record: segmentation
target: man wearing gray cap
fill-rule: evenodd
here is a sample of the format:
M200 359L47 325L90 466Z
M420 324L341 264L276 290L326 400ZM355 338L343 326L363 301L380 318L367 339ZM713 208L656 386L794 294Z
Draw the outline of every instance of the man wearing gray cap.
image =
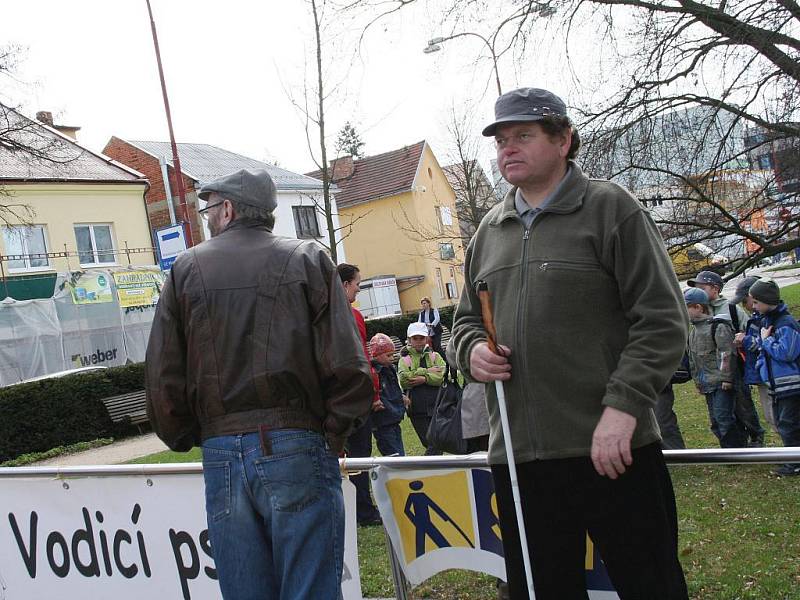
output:
M344 507L337 456L354 424L371 409L372 379L335 266L320 245L273 235L276 187L265 170L242 170L204 185L198 195L208 203L200 212L208 220L212 238L182 253L172 266L156 310L146 356L146 384L149 418L154 430L172 450L185 451L202 444L208 528L221 590L224 598L340 598L344 535Z
M587 599L584 565L587 530L599 551L621 599L683 600L689 597L677 553L677 516L671 481L659 445L660 437L652 407L681 360L688 329L682 294L660 236L647 211L624 189L614 183L589 179L574 161L580 142L562 100L547 90L524 87L501 96L495 103L495 120L482 133L494 137L500 171L513 188L483 219L466 252L464 291L455 315L452 343L458 367L471 381L503 381L537 600ZM486 386L490 425L489 460L494 478L511 598L528 598L495 386ZM489 351L475 281L486 280L492 296L493 316L502 355Z

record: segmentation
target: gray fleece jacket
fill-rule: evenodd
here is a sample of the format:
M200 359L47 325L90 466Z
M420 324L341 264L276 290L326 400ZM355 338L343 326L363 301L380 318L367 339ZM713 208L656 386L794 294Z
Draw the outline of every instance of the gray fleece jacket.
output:
M683 298L663 242L649 214L626 190L611 182L588 179L574 162L563 187L527 230L514 207L515 188L485 216L466 252L464 289L454 318L453 349L460 370L470 379L469 358L474 345L486 339L475 283L485 279L491 292L498 343L511 347L512 378L504 384L516 462L590 455L593 432L605 406L611 406L635 416L638 421L631 445L636 448L661 439L652 409L659 391L663 389L682 358L689 324ZM492 464L505 463L504 443L494 385L486 385L491 434L489 460Z

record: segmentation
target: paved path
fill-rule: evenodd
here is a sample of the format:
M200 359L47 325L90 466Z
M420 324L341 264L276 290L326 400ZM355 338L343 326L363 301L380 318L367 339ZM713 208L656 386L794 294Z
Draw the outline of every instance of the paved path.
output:
M74 466L97 465L110 465L123 463L132 459L167 450L166 446L154 433L150 433L136 437L123 439L112 444L72 454L64 455L38 462L30 466Z
M762 277L768 277L773 279L777 283L779 287L785 287L800 282L800 266L796 269L788 269L780 271L769 271L770 267L755 269L751 269L747 271L747 275L758 275ZM728 299L734 296L736 286L743 276L739 276L735 278L727 281L723 289L723 293Z

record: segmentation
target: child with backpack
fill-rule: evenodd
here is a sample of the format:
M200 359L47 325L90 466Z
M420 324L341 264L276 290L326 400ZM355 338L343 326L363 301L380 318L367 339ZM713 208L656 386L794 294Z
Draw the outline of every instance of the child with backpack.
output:
M378 333L370 339L369 347L371 358L371 363L378 376L380 401L373 409L371 416L371 422L378 449L383 456L405 456L400 424L405 414L404 396L399 384L398 375L393 363L395 349L392 341L386 334Z
M421 442L426 448L426 455L442 454L427 442L427 433L434 410L439 389L442 384L446 365L441 355L430 348L427 324L420 322L412 322L407 329L408 342L398 364L398 370L400 387L410 395L411 403L408 411L413 426Z
M708 294L700 288L689 288L684 293L685 301L691 322L691 327L688 340L688 351L691 375L699 392L705 395L709 414L711 429L719 441L721 448L746 447L746 430L735 414L736 399L734 385L736 378L736 366L733 329L729 317L724 314L714 317L711 313Z
M760 335L745 336L743 343L744 348L759 348L757 364L762 380L767 384L772 402L774 419L780 436L785 446L792 447L800 446L800 326L780 298L780 289L774 281L762 278L750 287L749 294L753 301L754 310L761 315L761 326ZM793 476L800 475L800 463L784 464L773 472L780 476Z

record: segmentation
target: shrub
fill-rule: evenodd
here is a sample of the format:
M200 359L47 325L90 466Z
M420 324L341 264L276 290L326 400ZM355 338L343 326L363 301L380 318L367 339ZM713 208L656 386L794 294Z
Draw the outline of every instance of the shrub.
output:
M134 426L112 422L102 402L104 398L144 389L144 363L126 366L15 385L0 389L0 463L28 453L43 452L56 447L107 437L123 437L137 431Z
M415 312L402 315L395 315L384 317L373 318L366 321L368 340L377 333L384 333L390 336L395 336L402 340L406 340L406 333L409 324L417 320L419 312ZM446 306L439 309L441 324L451 330L454 310L455 306Z

